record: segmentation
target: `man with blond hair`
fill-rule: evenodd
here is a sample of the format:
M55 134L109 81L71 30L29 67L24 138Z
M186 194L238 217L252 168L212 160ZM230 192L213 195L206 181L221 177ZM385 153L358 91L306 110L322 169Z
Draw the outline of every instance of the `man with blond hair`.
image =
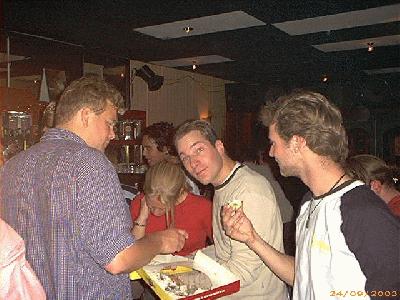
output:
M288 256L260 236L257 228L253 226L246 212L240 209L235 212L227 206L223 209L223 223L226 234L245 244L254 251L276 275L293 287L293 300L314 299L353 299L359 297L365 299L380 297L399 297L400 275L400 223L389 211L383 202L366 186L360 181L354 180L346 174L343 165L348 153L347 139L340 111L321 94L305 91L299 91L283 97L271 106L266 106L263 112L263 120L265 125L269 126L269 138L271 142L270 155L277 161L282 175L299 177L310 189L310 193L302 205L296 223L296 240L297 244L295 257Z
M148 235L137 241L131 233L132 223L127 205L124 199L116 171L103 152L111 139L115 138L114 127L117 117L117 110L123 102L121 94L113 87L98 77L83 77L73 82L64 91L57 105L56 112L56 127L48 129L39 143L14 157L5 164L1 174L2 190L2 203L4 219L21 235L27 244L27 257L44 287L48 299L128 299L131 294L128 273L145 265L157 254L173 253L182 249L187 235L184 230L170 229Z

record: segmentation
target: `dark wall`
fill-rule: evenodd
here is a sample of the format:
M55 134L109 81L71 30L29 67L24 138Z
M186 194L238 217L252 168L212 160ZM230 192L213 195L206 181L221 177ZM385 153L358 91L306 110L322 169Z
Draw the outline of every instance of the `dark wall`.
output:
M251 85L235 83L229 83L225 84L226 104L228 112L258 112L261 106L265 101L265 88L259 85Z

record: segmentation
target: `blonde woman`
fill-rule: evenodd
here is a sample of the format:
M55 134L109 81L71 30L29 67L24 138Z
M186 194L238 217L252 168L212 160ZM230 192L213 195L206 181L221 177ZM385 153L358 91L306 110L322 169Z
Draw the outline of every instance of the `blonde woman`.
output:
M162 230L173 227L186 230L189 236L182 250L176 254L184 256L190 254L196 250L203 248L207 245L207 241L212 239L212 203L207 198L190 193L190 188L187 183L185 174L180 165L172 161L167 160L163 160L151 166L146 173L144 187L144 192L136 197L131 204L131 214L133 222L133 233L138 240L146 234Z
M393 214L400 217L400 190L399 192L400 185L399 181L400 175L400 169L394 166L390 166L383 160L375 156L366 154L362 154L351 157L347 160L347 165L348 171L354 178L362 181L366 184L386 203Z

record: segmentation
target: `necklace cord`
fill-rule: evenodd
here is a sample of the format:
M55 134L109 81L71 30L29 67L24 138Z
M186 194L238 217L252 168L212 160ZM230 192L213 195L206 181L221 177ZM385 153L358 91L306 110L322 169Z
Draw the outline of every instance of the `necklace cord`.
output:
M312 198L308 207L308 214L306 222L306 228L309 228L309 224L311 216L320 203L323 201L326 196L327 195L328 195L336 188L339 183L346 175L346 173L345 173L340 176L340 177L330 189L320 201L316 204L312 210L311 211L311 206L314 199Z

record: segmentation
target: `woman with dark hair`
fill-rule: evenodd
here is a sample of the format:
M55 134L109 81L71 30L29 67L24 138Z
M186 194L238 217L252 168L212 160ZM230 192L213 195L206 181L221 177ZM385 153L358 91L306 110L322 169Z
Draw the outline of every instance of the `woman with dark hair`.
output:
M174 127L173 127L172 123L164 122L158 122L160 123L155 123L143 129L141 136L143 149L143 155L147 162L150 167L162 160L168 159L176 156L176 152L173 146Z

